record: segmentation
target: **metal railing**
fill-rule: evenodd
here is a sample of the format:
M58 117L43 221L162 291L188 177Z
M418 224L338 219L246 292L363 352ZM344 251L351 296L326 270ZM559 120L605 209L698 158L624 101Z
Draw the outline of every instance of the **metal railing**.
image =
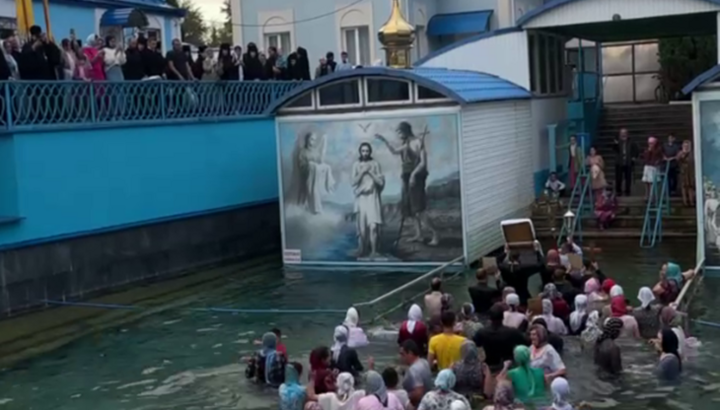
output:
M573 235L578 242L582 242L582 218L586 210L592 211L594 207L593 196L591 187L591 177L587 167L584 163L580 165L580 170L576 176L568 204L568 211L574 211L574 217L570 219L563 218L563 223L557 241L559 247L565 240L566 236ZM582 152L586 152L586 144L587 134L577 134L578 143ZM586 197L589 201L586 205ZM577 204L575 205L577 199Z
M199 119L215 119L262 115L273 101L299 86L303 82L273 81L237 81L197 82L154 80L106 82L63 81L0 81L0 130L38 129L86 125L111 124Z
M644 248L653 248L657 243L662 241L662 224L663 214L669 214L669 189L667 180L670 164L668 161L661 173L658 169L660 182L657 177L651 184L649 197L647 203L640 242L640 246Z
M705 263L705 258L702 258L696 265L694 269L695 273L693 277L686 281L683 286L674 303L677 308L685 311L691 300L695 290L698 289L702 281L703 276L701 273ZM690 293L690 290L693 290L693 293Z

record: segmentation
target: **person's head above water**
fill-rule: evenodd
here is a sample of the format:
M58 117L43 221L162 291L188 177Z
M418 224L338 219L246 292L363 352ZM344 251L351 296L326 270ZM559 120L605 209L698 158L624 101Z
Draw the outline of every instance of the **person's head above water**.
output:
M397 388L399 381L399 377L397 371L392 367L388 367L383 370L382 374L381 374L386 387L391 390L393 390Z
M481 268L476 271L476 278L479 283L487 283L490 275L487 268Z
M491 308L489 312L490 319L492 326L501 326L504 319L504 306L500 303L495 303Z
M455 313L450 310L441 313L441 321L443 328L443 332L454 332L454 326L456 322L456 317Z
M415 341L411 339L406 339L403 343L400 349L400 355L403 363L407 365L411 365L418 359L420 355L420 351L419 347Z
M437 292L441 291L442 284L442 280L441 279L436 277L437 278L433 278L431 282L431 289L433 292Z

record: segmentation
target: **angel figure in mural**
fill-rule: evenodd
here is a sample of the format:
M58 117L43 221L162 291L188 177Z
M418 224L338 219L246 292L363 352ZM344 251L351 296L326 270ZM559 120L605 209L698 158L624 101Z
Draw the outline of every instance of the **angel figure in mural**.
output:
M333 191L335 183L330 166L324 162L326 149L326 137L309 132L298 135L292 157L292 169L290 185L285 197L286 204L291 204L299 206L313 214L321 214L323 210L322 198Z
M406 218L411 218L415 219L416 234L410 241L417 242L423 242L422 230L423 224L431 234L431 241L427 244L436 247L439 243L438 235L427 214L426 182L429 174L427 164L427 152L424 140L427 130L419 137L414 134L411 125L405 121L401 121L396 130L400 145L395 145L387 140L384 136L376 134L376 138L383 142L392 154L400 157L402 186L401 197L402 218L398 235L398 241L401 236Z
M354 211L356 215L358 245L357 256L367 256L369 244L370 258L377 257L379 231L383 222L381 195L385 185L385 179L380 165L372 156L373 148L368 142L362 142L358 149L359 156L352 169L352 184L355 196Z

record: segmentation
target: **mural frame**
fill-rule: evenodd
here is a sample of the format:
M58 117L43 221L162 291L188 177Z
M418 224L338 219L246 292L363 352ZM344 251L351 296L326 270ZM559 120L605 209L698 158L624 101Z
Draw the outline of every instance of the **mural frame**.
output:
M315 122L320 121L369 119L408 116L455 115L457 124L457 135L458 163L461 192L460 199L462 250L462 254L463 260L467 258L465 202L465 196L462 189L463 185L463 177L462 122L461 107L457 105L448 107L438 107L398 109L384 109L368 111L358 111L352 108L350 112L309 114L304 115L292 113L285 115L276 115L275 121L276 164L278 175L278 193L280 217L281 242L283 264L294 268L314 266L322 267L337 266L342 266L358 268L367 267L435 267L444 265L453 260L432 262L428 261L410 262L371 262L331 261L302 261L300 258L297 262L289 261L286 252L286 237L283 176L281 143L280 138L280 128L283 123ZM453 265L462 266L463 262Z
M701 103L708 101L716 101L720 102L720 89L710 89L695 91L692 96L693 149L693 153L695 162L696 208L697 240L696 243L696 266L703 260L703 265L706 257L705 228L705 215L704 211L705 197L703 175L702 140ZM705 266L706 273L710 271L716 272L713 276L720 276L720 266Z

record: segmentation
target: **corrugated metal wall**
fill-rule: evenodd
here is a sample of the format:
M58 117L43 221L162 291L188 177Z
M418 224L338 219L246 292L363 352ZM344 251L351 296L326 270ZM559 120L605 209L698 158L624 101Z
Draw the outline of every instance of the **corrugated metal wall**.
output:
M532 117L529 100L488 103L469 106L462 111L461 150L462 179L466 253L467 260L471 262L485 255L503 244L500 221L510 218L529 216L529 206L534 200L533 181L533 140L531 128Z

